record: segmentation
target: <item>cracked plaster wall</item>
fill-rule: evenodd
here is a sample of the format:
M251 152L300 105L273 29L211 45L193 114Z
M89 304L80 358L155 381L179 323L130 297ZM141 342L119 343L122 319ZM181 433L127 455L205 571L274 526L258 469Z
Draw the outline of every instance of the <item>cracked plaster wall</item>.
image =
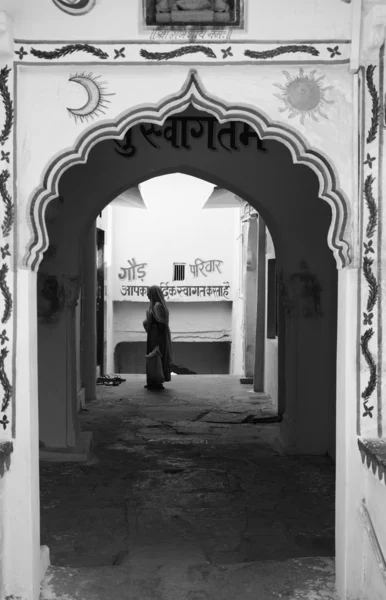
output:
M175 303L169 304L170 310L170 324L173 341L199 341L203 342L218 341L232 341L232 303L226 302L208 302L204 304L184 303ZM116 302L114 304L114 347L121 342L146 341L146 335L142 325L147 307L143 302Z

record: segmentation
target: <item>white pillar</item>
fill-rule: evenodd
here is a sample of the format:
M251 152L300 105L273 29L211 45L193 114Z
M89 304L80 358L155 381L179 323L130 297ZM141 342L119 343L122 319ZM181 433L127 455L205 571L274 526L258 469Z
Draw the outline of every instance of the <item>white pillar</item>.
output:
M57 295L61 300L61 305L58 309L53 323L42 313L39 319L39 404L40 438L47 448L74 448L77 444L80 432L77 413L76 340L75 308L79 294L80 282L78 276L59 275L53 277L57 283Z
M10 468L3 478L4 536L3 572L5 597L18 598L25 600L38 600L41 573L40 556L40 515L39 492L39 433L38 429L37 330L36 273L20 269L15 274L17 283L15 299L16 347L15 390L16 414L16 434Z
M246 278L245 287L245 317L244 321L245 333L245 373L246 377L254 377L256 342L257 310L257 294L258 260L258 224L257 219L253 219L248 222L247 233Z
M96 398L96 374L97 354L96 319L96 299L97 285L96 262L96 222L92 227L85 241L84 254L83 301L83 338L82 342L83 352L83 383L85 390L85 401L90 402Z
M355 598L362 587L362 539L359 509L364 492L364 480L360 454L357 444L357 368L358 336L357 321L358 317L357 306L359 270L347 268L338 272L338 328L337 351L337 387L336 468L336 561L337 589L340 598Z
M233 253L233 271L235 284L234 286L232 308L232 339L230 369L230 375L237 376L245 376L245 346L244 342L245 334L244 320L245 284L245 269L244 267L246 260L245 224L241 222L242 209L235 209L235 221Z
M264 376L265 344L265 336L266 328L265 324L266 316L266 226L260 215L258 226L258 247L257 298L256 340L254 377L254 392L264 392Z
M107 266L106 273L106 284L107 288L106 307L106 344L105 367L105 372L108 374L115 372L114 357L114 324L113 301L113 220L114 210L112 206L108 206L106 209L106 217L107 223L105 236L105 261Z

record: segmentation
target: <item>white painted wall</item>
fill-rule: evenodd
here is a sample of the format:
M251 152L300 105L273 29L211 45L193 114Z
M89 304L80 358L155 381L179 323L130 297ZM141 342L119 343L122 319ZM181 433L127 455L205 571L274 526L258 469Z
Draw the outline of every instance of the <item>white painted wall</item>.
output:
M106 292L105 301L105 322L106 326L105 331L105 369L108 374L113 372L114 368L114 340L113 342L114 329L113 298L111 292L113 285L113 270L112 266L113 262L113 235L112 222L113 216L111 206L107 206L103 213L106 217L105 244L105 288Z
M106 231L106 230L108 226L108 211L106 206L106 209L100 213L97 218L96 223L97 228Z
M4 562L5 545L4 542L4 530L2 526L0 526L0 570ZM4 504L3 500L4 496L4 487L3 478L0 478L0 515L4 515ZM2 576L0 579L0 598L3 598L5 596L4 587L4 581Z
M244 228L241 222L242 209L238 209L238 217L234 222L234 236L237 241L233 258L234 272L237 276L234 280L234 287L232 325L232 331L234 332L233 341L231 349L231 372L233 375L244 376L245 372L245 322L244 299L244 285L245 281L244 274L246 261L244 240L245 236Z
M239 209L201 209L213 189L213 185L189 176L177 174L155 178L140 185L142 195L147 206L147 210L112 206L113 218L113 287L112 291L113 299L128 301L133 300L148 303L146 295L141 297L122 295L122 286L145 286L165 284L191 286L219 286L228 281L231 287L229 299L234 297L233 283L234 273L233 256L236 242L234 238L234 222ZM127 261L136 258L137 263L147 263L145 277L130 281L120 279L121 269L131 266ZM219 268L221 272L200 273L195 277L189 267L198 258L205 260L217 259L223 261ZM186 276L184 282L173 282L173 263L186 263ZM176 302L195 300L186 296L170 296L167 301ZM194 301L205 303L209 299L201 296ZM209 297L213 300L220 301L226 298Z
M169 304L170 314L170 327L173 341L197 342L232 341L232 303L226 302L209 302L204 305L197 303L175 302ZM114 347L120 342L146 341L146 335L142 323L145 317L147 306L142 302L124 302L114 302Z
M240 325L242 321L243 301L239 297L240 243L239 234L240 208L214 209L201 209L213 190L213 185L181 173L155 178L140 185L140 189L146 205L146 210L109 205L111 222L108 226L107 239L111 241L111 257L106 264L108 286L107 303L111 307L107 317L114 322L111 330L107 324L107 358L108 372L113 370L114 349L118 343L126 341L143 341L147 338L142 325L148 304L147 295L139 296L122 295L122 286L145 286L165 284L180 286L221 286L227 281L230 287L228 300L223 297L202 297L171 296L167 299L170 311L170 325L173 341L197 342L232 341L231 374L242 373L242 358L243 346L241 342ZM134 257L137 263L147 263L145 277L139 277L132 281L120 279L121 267L126 268ZM221 260L220 272L192 274L189 266L198 258L205 260ZM173 264L175 263L186 263L185 281L173 281Z
M244 348L245 358L245 376L254 378L256 346L257 305L257 283L258 261L258 223L256 218L245 222L245 228L244 245L246 249L246 257L244 272L244 294L245 344Z
M26 410L17 411L18 440L11 473L0 484L0 490L7 484L7 498L5 515L7 551L2 562L2 573L7 579L7 592L30 599L38 597L38 586L33 590L24 588L16 572L37 571L36 541L39 537L37 522L30 515L39 515L37 462L36 333L31 324L36 323L36 306L24 300L35 297L35 283L33 274L21 270L17 302L19 327L18 360L17 402ZM81 125L70 122L65 107L83 99L81 90L75 91L67 79L74 70L73 64L49 65L43 67L19 67L17 113L18 167L17 197L18 215L27 215L32 192L40 183L43 171L53 156L67 148L71 148L88 124ZM338 422L339 426L338 493L341 511L338 515L338 546L346 543L345 552L339 552L346 562L339 565L341 581L352 581L359 577L358 585L350 584L362 597L362 573L357 569L355 556L363 549L363 539L359 537L357 484L374 475L357 467L357 461L350 470L350 462L357 451L355 436L355 396L357 311L353 307L357 293L357 286L351 271L340 274L340 320L339 341L341 370L338 374ZM16 18L15 34L18 39L53 40L59 45L64 40L90 41L95 40L148 39L150 33L142 31L139 24L140 2L133 0L113 0L97 3L95 10L81 18L68 17L47 0L4 1L0 3L1 9L22 6L23 10ZM350 36L352 5L336 0L294 0L284 3L280 0L254 0L248 3L246 32L233 32L233 39L279 40L346 39ZM292 126L304 136L310 144L331 158L338 170L342 187L348 198L355 198L356 175L351 160L356 123L352 121L352 76L344 65L325 68L328 72L326 84L335 86L332 96L334 100L329 113L330 119L322 124L309 122L304 126L292 120ZM282 65L266 66L256 69L255 65L242 67L233 65L223 69L216 67L199 67L200 75L208 92L227 102L239 102L256 106L272 120L282 121L285 117L279 112L280 103L272 102L272 85L281 80ZM114 70L98 63L98 74L108 77L109 84L116 94L112 99L111 111L106 118L112 119L130 107L157 102L166 96L179 91L187 75L188 65L171 65L165 78L165 67L122 66ZM366 495L384 550L386 535L380 517L385 500L384 489L372 478L368 483ZM23 221L18 237L22 257L30 239L31 230ZM378 580L365 592L370 600L377 600L382 591ZM372 583L371 568L375 564L370 552L366 547L369 564L367 571ZM52 135L52 131L60 131L60 135ZM21 494L21 481L25 485ZM295 73L297 68L288 67Z
M112 206L108 205L97 218L97 228L102 229L105 233L104 262L104 283L105 287L104 308L105 313L104 316L105 323L104 338L105 345L104 352L104 361L105 372L110 375L114 370L114 361L113 357L114 353L113 338L114 323L113 320L113 298L111 292L113 287L112 280L113 271L112 267L113 243L114 233L112 227L112 214L113 210Z
M274 339L269 339L267 336L267 317L266 319L265 342L264 382L265 392L269 394L276 408L278 404L278 338ZM266 307L267 305L268 277L268 269L267 264L268 260L275 257L275 250L271 235L267 228L266 233Z
M17 316L15 341L17 354L17 362L15 374L15 387L20 395L20 405L21 410L16 411L16 428L17 436L14 442L14 450L11 456L11 468L0 481L0 486L3 491L3 510L0 515L3 534L3 545L0 557L0 577L4 584L4 595L0 598L22 598L26 600L37 600L39 596L39 589L41 569L40 533L39 461L38 384L37 347L37 330L36 273L26 270L18 269L17 274L17 287L23 293L18 293L15 299L15 309Z
M16 110L18 114L17 143L19 149L17 170L24 175L17 180L17 199L21 213L28 211L33 192L41 185L43 173L54 156L68 148L73 148L77 140L93 124L76 122L70 118L66 107L84 105L84 89L68 80L78 70L85 70L87 66L61 63L49 64L45 61L44 68L40 65L18 65ZM323 85L333 87L329 91L328 119L323 120L321 136L321 123L308 119L303 125L298 118L290 121L292 128L306 139L309 145L329 157L340 175L340 186L347 198L353 194L352 165L353 126L352 121L352 77L346 65L330 64L316 69L316 77L324 76ZM126 65L118 62L114 68L101 61L93 73L108 83L110 105L101 121L113 120L135 107L157 104L167 96L178 94L186 81L192 64L167 64L161 68L155 64L139 65ZM215 65L206 64L199 67L198 73L206 94L221 98L226 103L257 108L270 121L283 121L282 102L272 95L278 91L275 85L286 83L282 64L262 65L259 74L260 78L256 79L256 65L227 65L226 69ZM18 239L20 252L23 257L33 234L31 224L28 229L22 230ZM290 75L297 77L300 67L287 65ZM304 68L307 74L314 70L315 64ZM62 135L53 137L52 131L59 129ZM28 107L21 99L29 97Z
M384 482L380 482L377 476L372 473L367 467L362 465L361 476L365 482L365 497L366 505L384 557L386 557L386 523L384 511L386 504L386 486ZM363 562L363 600L384 600L386 587L384 576L382 574L378 560L368 534L364 531Z
M57 9L53 2L45 0L24 0L22 13L16 17L15 30L16 39L59 40L118 40L137 39L148 40L151 33L142 26L142 0L110 0L106 2L97 2L95 7L90 13L79 18L69 16ZM281 40L307 40L348 39L351 34L351 6L339 0L292 0L283 4L282 0L245 0L246 12L246 27L244 31L233 30L232 39ZM276 18L279 13L281 18Z

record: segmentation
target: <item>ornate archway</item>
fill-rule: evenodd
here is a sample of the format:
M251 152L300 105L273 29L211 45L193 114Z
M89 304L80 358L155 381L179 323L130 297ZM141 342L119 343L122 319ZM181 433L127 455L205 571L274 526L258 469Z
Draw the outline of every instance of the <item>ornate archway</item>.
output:
M82 135L73 149L65 151L55 158L46 169L42 185L33 196L30 207L32 234L30 243L23 261L25 265L36 271L48 246L48 237L45 222L45 211L48 203L58 195L58 188L61 175L74 165L86 163L90 150L101 141L112 139L122 139L128 129L144 122L161 125L173 114L186 110L189 105L213 115L221 124L231 121L242 121L254 129L261 139L271 139L283 143L290 151L294 164L302 164L308 166L316 173L319 183L319 196L331 206L332 217L326 241L333 254L338 268L343 268L351 262L348 228L349 208L343 193L338 186L338 177L328 159L314 149L308 147L306 142L298 133L281 123L271 122L257 110L241 106L231 106L207 94L200 82L197 72L193 68L180 92L167 98L157 105L134 108L114 122L106 122L93 127Z

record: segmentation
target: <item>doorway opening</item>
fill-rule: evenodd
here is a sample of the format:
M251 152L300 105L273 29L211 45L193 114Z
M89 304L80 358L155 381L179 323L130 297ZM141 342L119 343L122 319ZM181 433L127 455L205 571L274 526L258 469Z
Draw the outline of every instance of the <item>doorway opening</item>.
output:
M106 228L106 238L111 246L111 259L106 267L110 284L105 300L113 331L105 334L110 343L106 349L106 372L136 374L145 373L146 335L142 324L148 302L146 291L148 285L159 285L170 308L170 323L173 345L172 374L243 374L242 348L235 345L235 332L242 322L243 310L240 267L243 241L240 237L243 203L230 193L223 190L223 195L228 197L228 204L211 209L208 204L215 193L214 186L207 182L184 174L175 173L151 179L131 190L125 191L102 212L102 219Z
M266 140L263 152L256 133L248 137L250 143L232 150L229 126L224 134L224 127L206 114L191 108L180 114L182 122L199 122L209 132L217 125L217 135L225 147L213 149L205 136L193 138L189 148L174 147L163 137L147 140L154 126L135 126L127 135L137 150L133 156L122 151L127 145L109 139L94 146L85 165L77 165L66 171L60 179L59 197L48 205L46 219L50 242L39 269L40 290L50 289L52 301L40 296L39 347L51 356L56 343L58 353L65 351L59 335L65 336L68 324L64 318L58 320L56 327L44 326L46 310L48 322L58 316L55 306L65 306L65 285L71 298L77 299L84 268L81 247L86 234L104 206L124 191L156 177L175 171L202 179L230 191L253 206L269 230L274 244L279 295L278 312L278 402L283 419L281 435L284 446L299 453L335 455L335 423L337 272L333 255L326 242L331 224L331 212L328 204L320 200L318 179L310 169L301 165L294 165L289 151L279 142ZM49 367L49 358L45 358L40 364L41 425L52 431L52 419L71 426L67 406L76 393L73 388L74 374L69 377L68 366L62 371L67 383L62 391L63 397L57 392L57 377L52 377L59 366ZM237 138L245 134L244 123L233 123ZM263 381L255 381L255 391L264 392ZM66 222L73 232L71 243L66 233ZM263 346L254 355L264 361ZM265 345L265 318L260 338ZM163 131L169 131L173 124L166 120ZM51 400L53 393L57 396L58 408ZM108 173L109 177L95 177L96 173ZM76 372L74 361L70 357L72 370ZM77 420L75 405L73 419ZM74 217L80 211L79 219Z
M247 145L234 149L230 146L213 151L203 138L195 137L196 146L181 149L171 146L163 133L155 147L145 138L138 125L130 130L131 140L135 140L137 152L130 156L117 152L116 140L105 140L92 147L86 164L69 168L60 179L58 199L47 205L47 230L50 242L40 267L39 354L53 345L73 324L72 317L75 307L61 299L58 289L67 285L78 295L83 265L79 259L82 240L105 206L120 193L152 178L176 171L204 179L243 198L252 206L269 229L275 248L275 279L277 315L277 325L272 322L272 263L267 263L265 276L270 285L269 336L276 326L278 334L278 404L284 421L270 435L279 437L283 448L292 454L318 455L322 469L327 469L325 455L334 456L335 434L335 385L337 281L335 260L326 242L331 223L331 209L319 197L319 186L315 174L305 166L294 165L289 151L277 141L265 141L265 153L257 154L258 149ZM73 377L69 377L67 361L66 376L72 391L66 388L66 397L60 399L64 407L67 430L63 433L69 447L72 437L76 438L76 408L73 401ZM44 369L41 391L41 423L48 422L52 428L52 421L44 403L44 395L49 387L48 366L39 355L39 363ZM278 473L289 460L302 466L304 478L311 477L312 463L299 459L275 459ZM216 126L209 115L188 107L181 117ZM321 556L331 555L331 543L316 536L315 547ZM204 468L201 464L190 474L192 486L199 490L199 476ZM73 224L74 241L70 247L66 234L66 225ZM181 464L171 466L169 455L164 471L180 472ZM244 129L244 124L238 121L235 126ZM98 177L98 173L108 173L108 177ZM50 282L51 297L46 291ZM164 129L173 125L165 121ZM80 204L80 197L89 199ZM58 283L59 272L64 279ZM41 300L45 297L49 308ZM79 218L74 221L77 211Z

